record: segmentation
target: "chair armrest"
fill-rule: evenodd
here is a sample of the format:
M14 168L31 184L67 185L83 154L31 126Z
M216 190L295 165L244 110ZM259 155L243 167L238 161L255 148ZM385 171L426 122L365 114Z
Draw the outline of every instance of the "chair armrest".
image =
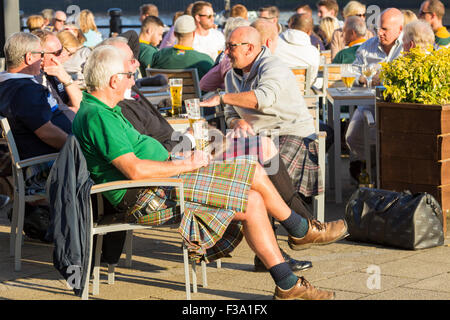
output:
M160 186L169 186L183 188L183 180L176 178L154 178L152 179L130 180L122 180L94 185L91 189L91 194L101 193L103 192L120 189L137 188L149 187Z
M374 118L372 114L369 110L365 110L363 113L366 123L369 127L373 127L375 126L375 122Z
M43 163L54 160L56 160L58 153L51 153L53 154L49 154L30 158L17 162L15 165L17 169L23 169L23 168L38 164Z

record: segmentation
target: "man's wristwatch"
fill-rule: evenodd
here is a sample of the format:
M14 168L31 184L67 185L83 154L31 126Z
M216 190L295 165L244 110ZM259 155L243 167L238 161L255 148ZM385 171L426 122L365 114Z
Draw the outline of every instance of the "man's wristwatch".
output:
M223 100L223 96L225 95L225 92L219 92L220 102L220 103L223 107L225 104Z
M65 88L73 84L73 80L71 79L67 82L63 83L64 88Z

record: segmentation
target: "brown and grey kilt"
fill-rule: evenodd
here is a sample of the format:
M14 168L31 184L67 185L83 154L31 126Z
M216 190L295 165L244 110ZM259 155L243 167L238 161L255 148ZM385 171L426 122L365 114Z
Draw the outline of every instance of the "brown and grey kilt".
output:
M317 141L308 138L304 138L297 136L289 135L279 136L279 152L281 157L292 180L294 187L302 194L307 197L318 195L323 192L323 188L321 176L321 171L318 162L318 145Z

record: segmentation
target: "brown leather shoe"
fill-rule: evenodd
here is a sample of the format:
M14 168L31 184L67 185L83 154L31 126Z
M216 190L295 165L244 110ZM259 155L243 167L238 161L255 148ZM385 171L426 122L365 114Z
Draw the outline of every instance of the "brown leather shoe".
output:
M298 238L288 235L288 243L291 249L296 250L308 249L312 245L322 245L332 243L336 241L340 240L348 236L347 225L344 219L340 219L332 222L322 223L316 220L309 220L309 228L307 234L302 238Z
M276 286L274 296L274 300L292 300L296 299L313 300L331 300L335 298L335 293L331 291L323 290L316 288L312 285L303 277L299 277L297 283L290 289L284 290Z

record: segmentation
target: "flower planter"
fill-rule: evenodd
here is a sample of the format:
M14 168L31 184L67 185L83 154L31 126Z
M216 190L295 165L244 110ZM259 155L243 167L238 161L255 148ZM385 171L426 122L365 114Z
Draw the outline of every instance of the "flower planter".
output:
M409 189L412 193L421 192L426 192L434 196L441 205L443 212L444 232L446 232L446 219L447 213L450 209L450 105L429 105L405 103L377 102L378 141L379 145L379 180L381 189L401 191Z

